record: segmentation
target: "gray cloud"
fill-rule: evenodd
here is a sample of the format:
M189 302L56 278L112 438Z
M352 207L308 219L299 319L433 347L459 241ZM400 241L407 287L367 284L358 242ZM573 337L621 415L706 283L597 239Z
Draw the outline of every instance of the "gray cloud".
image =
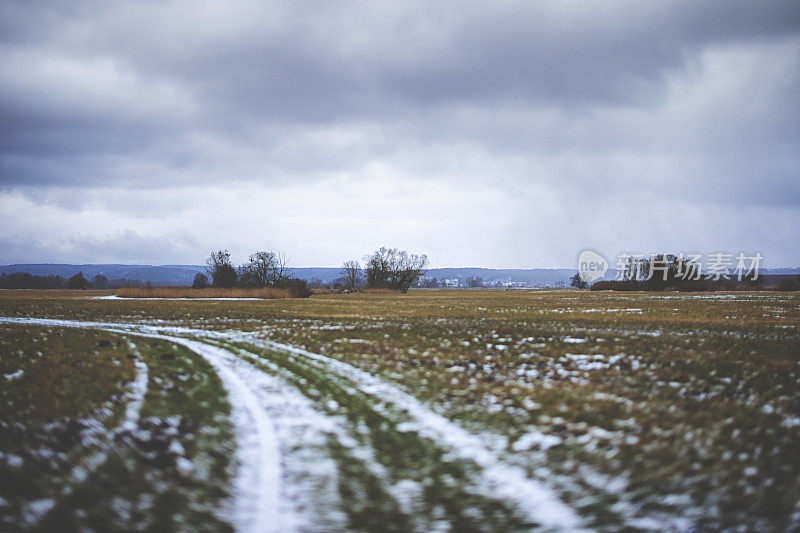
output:
M571 206L578 197L590 198L589 215L644 205L698 221L696 213L725 210L729 242L757 222L736 219L747 209L770 209L785 224L800 219L800 97L800 12L794 2L542 2L394 3L347 2L311 6L302 2L196 2L138 3L5 1L0 4L0 194L11 207L0 218L6 228L23 228L26 214L10 203L23 197L33 208L65 210L95 221L118 209L129 226L114 228L157 240L170 232L154 230L158 219L179 226L196 248L184 247L185 263L208 242L192 228L203 223L181 204L181 195L199 199L223 186L281 197L293 190L312 204L343 201L337 182L395 190L386 184L439 184L451 200L442 218L481 228L483 219L463 190L495 191L497 198L546 197L560 208L547 216L565 237L575 234L591 241L598 229L571 227ZM522 213L484 235L474 235L476 250L489 249L489 241L513 242L524 229ZM386 240L403 240L405 228L437 218L434 214L400 215L407 225L387 223ZM347 217L371 217L366 205L353 205L348 213L329 213L324 227L351 228ZM276 245L313 234L309 217L288 225ZM75 232L128 258L107 239L77 218L72 222ZM232 206L217 206L233 226L260 217ZM446 242L432 241L446 262L466 260ZM573 253L555 241L552 263L568 264ZM70 254L93 259L101 248L77 245ZM126 200L124 191L151 191L153 208L138 194ZM536 258L512 254L504 261L522 263ZM310 262L339 262L328 253ZM46 227L29 238L43 243ZM376 238L363 228L364 247ZM796 263L797 249L780 253ZM388 198L369 197L372 202L390 205ZM41 247L26 256L42 257Z
M112 263L159 264L168 263L174 258L180 258L192 253L192 243L169 236L143 236L131 230L116 233L99 237L85 235L68 237L64 240L41 238L33 242L25 242L16 236L0 237L0 245L3 249L2 255L4 262L13 263L15 258L27 259L33 256L38 261L44 261L48 258L58 258L65 262L82 263L84 258L89 257L96 263Z

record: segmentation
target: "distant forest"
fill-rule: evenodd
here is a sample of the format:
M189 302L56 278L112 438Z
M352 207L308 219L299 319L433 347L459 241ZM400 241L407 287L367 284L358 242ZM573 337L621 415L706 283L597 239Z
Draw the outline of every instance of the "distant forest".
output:
M141 280L120 278L109 280L105 275L96 275L88 281L81 271L66 279L59 275L35 275L24 272L15 272L10 274L0 273L0 289L101 289L114 289L124 287L138 287L146 285Z
M204 273L207 267L198 265L166 265L160 266L140 265L92 264L13 264L0 266L0 289L50 289L67 288L69 280L80 274L72 283L77 288L116 289L123 287L145 287L148 283L154 286L191 286L197 273ZM415 285L421 287L471 287L562 288L568 286L576 271L572 269L496 269L461 267L428 269ZM347 282L340 267L293 267L292 272L295 277L306 280L311 288L346 286ZM777 287L784 288L797 286L798 268L781 268L777 269L762 269L763 287ZM615 279L616 271L612 269L606 273L605 280Z

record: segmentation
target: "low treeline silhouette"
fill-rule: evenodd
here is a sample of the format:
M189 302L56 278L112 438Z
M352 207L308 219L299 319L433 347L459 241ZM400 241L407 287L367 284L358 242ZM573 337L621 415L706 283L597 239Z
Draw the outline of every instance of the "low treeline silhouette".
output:
M146 284L140 280L120 278L110 280L102 275L96 275L91 280L87 280L81 271L66 279L59 275L36 275L25 272L15 272L10 274L0 273L0 289L113 289L131 286L142 286Z
M723 279L717 280L702 279L696 280L675 280L670 283L665 283L660 280L638 280L634 279L622 280L600 280L591 285L589 289L595 291L611 290L616 291L667 291L690 292L739 291L800 291L800 276L779 276L768 275L752 280Z
M678 283L665 284L661 283L649 283L648 281L636 280L603 280L593 283L589 288L594 291L606 290L623 291L660 291L699 292L745 290L769 290L762 286L746 285L735 282L737 281L723 280L716 281L708 280L689 280Z
M590 290L639 291L670 291L693 292L750 290L764 290L795 291L800 290L800 276L786 277L763 276L759 274L758 267L754 264L747 268L743 267L732 272L728 269L703 273L700 264L692 260L672 254L653 254L648 258L630 257L618 273L621 280L600 280L591 285Z
M793 278L787 278L781 279L775 287L778 291L800 291L800 276L796 276Z
M363 268L358 260L345 261L340 272L341 277L326 285L320 279L312 279L310 284L303 280L294 277L287 265L288 261L282 252L259 251L250 255L248 261L238 267L234 267L228 250L214 251L207 260L208 276L198 272L191 287L200 289L210 286L217 288L250 288L269 287L289 289L294 297L310 297L312 287L318 292L360 291L380 294L397 292L405 293L416 284L423 274L428 263L427 255L411 254L403 250L382 247L364 258L365 264Z
M0 273L0 288L7 289L58 289L66 287L64 277L51 275L45 276L40 276L22 272L17 272L9 274Z

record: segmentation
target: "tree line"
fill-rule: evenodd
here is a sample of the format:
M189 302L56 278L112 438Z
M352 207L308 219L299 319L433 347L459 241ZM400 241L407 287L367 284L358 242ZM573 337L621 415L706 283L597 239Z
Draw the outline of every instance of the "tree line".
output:
M237 267L232 264L229 250L219 250L211 253L206 262L208 276L202 273L196 274L192 286L199 289L207 286L222 287L283 287L294 288L301 292L310 292L306 281L294 277L289 267L287 257L280 252L259 251L250 255L247 262ZM402 249L382 247L364 258L364 266L357 260L344 261L341 270L341 277L333 285L351 291L363 288L392 290L404 293L424 275L428 262L427 255L410 254ZM312 280L312 286L323 286L318 280Z
M590 290L613 290L624 291L647 290L705 291L734 290L743 286L752 289L763 288L764 276L759 276L755 268L742 273L741 280L724 278L714 279L702 275L700 266L697 262L679 255L671 254L652 254L648 257L629 257L622 267L617 280L599 280L591 285ZM783 291L800 290L800 276L795 279L784 279L771 289ZM570 286L581 289L587 288L588 284L577 272L570 280Z
M107 289L131 286L141 286L145 284L140 280L133 280L122 278L109 280L105 275L96 275L89 280L84 275L82 271L66 279L59 275L49 275L43 276L30 274L25 272L15 272L10 274L0 273L0 289Z
M258 251L250 255L244 264L234 267L229 250L213 251L206 261L208 272L195 274L192 284L193 288L215 287L220 288L251 288L272 287L289 289L296 297L308 297L311 292L307 281L293 276L286 257L282 252ZM341 277L337 282L342 289L354 291L362 288L391 290L405 293L413 286L421 285L434 287L439 285L437 281L422 280L429 262L426 255L413 254L396 248L382 247L363 258L363 264L357 260L345 261L342 266ZM29 288L34 289L102 289L126 287L140 287L145 285L142 281L122 279L109 280L106 276L97 275L88 281L81 271L66 280L60 276L39 276L21 272L10 274L0 274L0 288L15 289Z
M192 283L192 288L205 288L211 286L219 288L254 288L271 287L287 289L296 297L308 297L311 293L306 280L293 277L286 258L281 252L259 251L250 255L248 261L238 267L234 267L228 250L219 250L211 253L206 262L208 267L207 271L212 280L202 273L197 273Z
M403 250L382 247L364 258L364 266L357 260L345 261L342 266L341 273L344 283L344 287L349 290L356 290L363 287L371 289L387 289L405 293L421 279L428 264L428 259L426 255L411 254Z

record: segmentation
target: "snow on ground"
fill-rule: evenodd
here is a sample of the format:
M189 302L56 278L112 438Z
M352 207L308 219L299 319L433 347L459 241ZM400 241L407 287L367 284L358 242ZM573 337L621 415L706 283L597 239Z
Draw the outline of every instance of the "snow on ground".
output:
M643 309L639 308L592 308L580 310L583 313L594 313L592 312L609 313L615 312L624 313L622 312L641 314L643 313Z
M228 393L232 411L232 420L237 434L237 460L240 466L235 480L235 511L231 521L238 531L267 532L291 531L295 529L291 510L281 499L281 468L277 437L271 420L264 408L253 385L253 381L267 376L241 363L228 352L201 342L171 336L151 334L147 336L163 339L186 347L206 359L216 371Z
M76 464L70 472L63 486L56 491L63 497L71 493L71 484L85 480L103 464L108 458L111 450L109 444L121 435L136 428L140 417L140 413L148 387L148 368L135 346L129 342L129 347L134 355L133 362L135 373L134 379L130 384L126 396L128 400L125 411L119 424L110 431L99 420L92 418L87 418L80 420L83 428L80 434L80 439L82 446L92 451L87 455L75 458ZM34 524L40 521L56 504L55 500L48 498L29 502L24 505L22 513L27 523ZM0 318L0 322L6 321Z
M42 319L18 319L0 318L0 322L23 324L102 329L108 331L163 339L185 346L207 360L218 374L228 394L232 410L232 419L237 435L237 461L239 465L235 482L235 507L232 522L238 531L293 531L295 525L289 506L280 502L281 476L280 455L273 425L249 380L265 380L270 376L243 365L236 364L237 358L228 352L201 342L160 334L152 328L141 328L137 325ZM135 420L125 420L125 426L135 425Z
M130 384L131 397L126 407L126 411L120 427L121 431L132 430L136 427L138 422L140 413L148 387L148 368L146 364L143 360L134 343L130 342L127 344L135 356L133 363L136 370L135 380Z
M529 478L523 469L502 460L501 455L507 444L506 437L485 433L478 435L469 432L430 409L414 397L368 373L343 362L288 345L282 344L266 339L256 339L251 336L242 335L271 349L295 354L320 362L330 371L343 376L354 382L361 391L399 407L409 415L414 422L404 426L408 430L416 430L419 434L440 444L460 459L471 461L481 467L488 495L500 496L513 503L533 521L541 523L546 527L572 529L579 527L580 520L574 510L559 500L555 493L539 481Z
M475 463L480 469L480 487L486 497L503 499L531 520L547 528L576 530L581 527L581 520L573 509L561 501L553 490L540 481L530 478L523 468L503 459L508 443L506 437L489 433L473 434L439 414L399 388L349 364L295 347L241 332L219 332L177 327L119 323L89 322L50 319L0 318L0 322L67 327L94 328L167 340L184 346L205 358L216 370L229 394L238 441L237 453L240 466L235 483L236 502L233 523L239 531L290 531L306 525L289 499L293 489L283 487L286 443L279 443L279 437L292 439L292 431L284 424L284 431L279 430L281 417L274 416L275 406L286 403L295 420L301 420L323 432L335 433L341 441L347 438L342 428L344 420L333 421L317 414L302 394L281 380L257 368L228 350L177 335L189 335L232 342L244 342L275 351L297 355L321 365L332 377L339 376L353 383L362 392L383 403L391 404L411 419L403 425L403 431L414 431L445 449L450 457ZM549 437L532 429L518 446L550 443ZM371 450L357 450L374 473L380 474L380 465L370 457ZM399 496L418 493L401 482L388 489ZM330 473L328 482L335 483L335 473ZM318 461L312 461L315 467L323 464ZM303 448L306 442L294 442Z
M209 300L213 301L217 300L222 301L255 301L264 300L261 298L236 297L204 298L173 298L151 297L122 297L115 295L108 295L106 296L99 296L91 297L91 299L104 300L166 300Z

